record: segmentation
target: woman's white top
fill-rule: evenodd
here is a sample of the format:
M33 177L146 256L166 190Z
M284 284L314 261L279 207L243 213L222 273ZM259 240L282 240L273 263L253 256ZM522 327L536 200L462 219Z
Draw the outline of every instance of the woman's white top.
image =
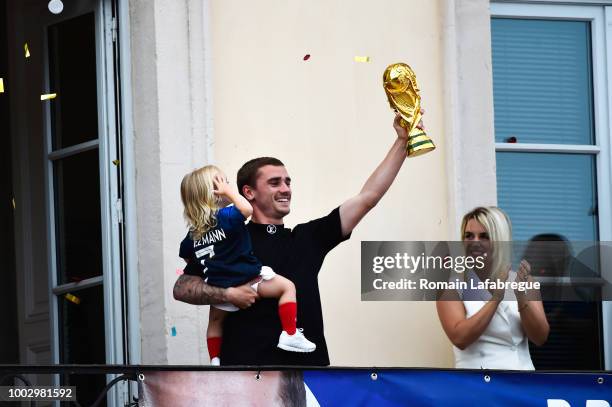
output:
M523 330L515 294L512 290L507 290L503 300L498 306L488 326L477 341L468 346L464 350L454 347L455 361L455 368L523 370L535 370L529 352L528 339ZM489 291L485 289L467 289L459 292L466 310L466 319L477 313L492 297ZM475 272L469 271L466 277L468 287L472 287L470 279L476 282L480 281ZM516 277L515 271L510 271L507 281L514 281Z

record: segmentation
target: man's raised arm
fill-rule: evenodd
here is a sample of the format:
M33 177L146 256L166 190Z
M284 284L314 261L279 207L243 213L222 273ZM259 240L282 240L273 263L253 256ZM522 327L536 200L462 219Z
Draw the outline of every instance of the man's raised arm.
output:
M242 309L247 308L255 302L259 297L257 293L250 287L251 282L238 287L222 288L216 287L206 284L202 278L197 276L182 274L176 281L173 291L173 295L176 300L195 305L206 305L224 303L229 302Z
M391 148L384 159L370 176L362 188L359 194L349 199L340 206L340 215L342 231L343 236L347 236L361 220L380 200L387 191L398 173L406 157L406 145L408 137L408 131L400 125L401 116L396 114L393 124L398 136ZM418 128L422 128L422 123L419 123Z

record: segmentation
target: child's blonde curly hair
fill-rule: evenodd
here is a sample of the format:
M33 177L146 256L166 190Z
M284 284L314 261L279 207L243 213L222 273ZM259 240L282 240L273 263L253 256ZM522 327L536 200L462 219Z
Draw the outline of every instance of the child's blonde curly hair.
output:
M193 240L198 240L208 231L217 226L216 212L219 210L219 201L217 197L214 193L214 184L213 179L217 174L221 172L219 168L213 165L208 165L191 172L185 175L181 183L181 197L184 207L184 217L190 229Z

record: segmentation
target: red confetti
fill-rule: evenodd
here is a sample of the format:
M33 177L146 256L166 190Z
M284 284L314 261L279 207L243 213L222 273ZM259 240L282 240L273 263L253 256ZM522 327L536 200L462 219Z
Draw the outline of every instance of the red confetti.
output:
M310 54L306 54L303 58L304 61L306 61L310 58Z
M506 140L507 143L517 143L517 138L513 136L509 137Z

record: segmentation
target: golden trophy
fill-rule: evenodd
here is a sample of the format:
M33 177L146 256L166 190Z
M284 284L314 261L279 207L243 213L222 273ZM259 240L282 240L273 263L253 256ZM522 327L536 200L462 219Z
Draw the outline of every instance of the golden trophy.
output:
M387 67L383 75L383 85L391 108L399 113L401 117L400 125L408 130L407 156L412 157L424 154L436 148L433 142L424 131L416 127L422 118L421 109L421 98L419 94L419 89L416 80L416 76L410 66L404 63L396 63Z

